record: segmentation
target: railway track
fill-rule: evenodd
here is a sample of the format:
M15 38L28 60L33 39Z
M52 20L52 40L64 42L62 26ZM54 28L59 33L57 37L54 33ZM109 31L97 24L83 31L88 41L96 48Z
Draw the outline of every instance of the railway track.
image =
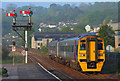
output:
M57 75L60 75L61 79L64 79L68 80L69 79L71 81L75 81L73 78L64 73L63 73L50 64L45 62L51 69L48 69L49 72L54 73ZM29 56L29 59L31 59L33 63L38 63L41 62L37 59L36 58L36 57ZM62 76L61 77L61 75L62 75ZM65 78L63 78L63 77L64 77Z
M35 62L42 64L47 70L56 75L59 77L60 77L60 79L68 80L69 78L69 81L75 81L79 79L80 80L81 80L85 79L83 80L90 79L93 81L93 80L97 81L98 79L98 81L102 80L109 81L119 81L117 79L110 76L106 74L99 74L101 73L95 74L90 74L86 73L88 74L82 73L71 68L64 65L58 63L50 59L49 60L49 56L45 54L41 54L40 51L34 49L30 49L28 52L29 56L28 55L29 59L28 58L29 62L37 63Z
M34 57L33 54L31 51L29 52L36 60L37 58L40 62L41 59L41 64L43 62L49 66L50 68L50 66L55 69L52 70L55 70L59 72L60 70L60 73L64 73L63 72L67 74L69 74L69 76L73 77L74 79L112 79L110 80L114 79L114 78L107 76L106 76L103 74L98 73L100 74L85 74L78 71L76 71L66 66L63 68L67 68L67 69L69 72L68 68L70 69L71 71L75 72L77 73L73 76L74 72L73 74L71 74L68 72L68 73L60 69L61 68L56 69L57 67L57 66L56 67L54 63L58 64L57 65L62 65L52 60L48 59L48 58L46 54L46 57L43 56L45 55L43 55L39 53L35 52ZM47 60L45 59L46 58L47 58ZM63 64L62 66L64 66ZM78 77L78 75L79 75L79 76ZM80 76L81 76L81 77L80 78Z
M40 58L39 56L31 56L38 60L41 63L46 66L47 69L48 68L49 69L49 68L51 69L50 67L55 68L53 70L55 70L61 73L61 74L66 75L70 77L70 79L90 79L90 78L92 79L95 79L88 76L75 70L72 69L66 66L60 64L54 61L51 60L49 60L49 62L47 60L44 59L43 61L43 58ZM77 77L76 77L75 73L76 74L77 71L79 74L77 75ZM71 76L68 75L69 74L76 78L72 78ZM68 74L65 74L65 73L69 72ZM55 66L57 64L57 66ZM74 71L74 73L72 73ZM79 75L81 75L80 77ZM68 71L66 72L66 71ZM61 70L62 70L62 71ZM71 71L72 70L72 71ZM71 71L71 72L70 71ZM79 77L78 77L79 76ZM64 79L64 78L63 79Z

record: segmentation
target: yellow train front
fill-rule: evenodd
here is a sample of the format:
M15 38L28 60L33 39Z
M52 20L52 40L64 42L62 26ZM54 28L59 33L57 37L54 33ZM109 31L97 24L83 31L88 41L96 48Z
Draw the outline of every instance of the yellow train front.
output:
M82 71L91 71L89 72L97 71L101 71L101 70L103 66L104 61L105 63L105 55L104 40L102 38L94 36L87 36L83 38L82 37L79 41L78 52L78 60L81 67Z
M65 65L67 65L75 69L81 69L82 72L100 72L102 68L105 61L105 55L104 40L96 35L94 34L84 34L79 37L67 39L61 41L57 41L50 43L49 48L50 57L54 60L56 60L56 61Z

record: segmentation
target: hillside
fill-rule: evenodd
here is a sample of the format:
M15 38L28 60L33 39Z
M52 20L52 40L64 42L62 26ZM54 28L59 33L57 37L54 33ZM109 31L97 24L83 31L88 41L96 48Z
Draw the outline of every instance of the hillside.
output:
M82 30L83 32L85 25L89 24L92 28L93 27L97 25L102 23L104 19L105 19L107 23L112 19L113 21L117 21L118 19L118 3L114 2L96 2L93 4L90 3L88 4L83 3L78 6L72 6L68 4L63 5L63 6L56 4L51 4L50 7L46 8L39 6L31 6L16 7L16 5L12 4L8 5L8 9L7 7L6 10L2 10L2 21L3 35L7 33L11 32L12 28L11 30L12 18L10 17L6 17L6 13L14 9L15 9L19 16L19 11L24 10L28 10L29 7L31 7L31 8L33 12L32 21L34 24L33 23L33 28L36 32L38 28L38 27L41 22L43 22L47 24L57 24L62 21L64 22L69 21L79 21L79 23L75 28L74 32L78 31L78 28L81 32ZM78 33L80 33L79 31Z

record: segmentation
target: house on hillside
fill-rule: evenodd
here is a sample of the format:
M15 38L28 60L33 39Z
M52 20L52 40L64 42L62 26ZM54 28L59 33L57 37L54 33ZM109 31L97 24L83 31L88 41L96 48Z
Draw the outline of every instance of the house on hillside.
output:
M120 29L119 27L120 25L119 26L120 22L119 23L117 22L112 22L109 24L108 25L112 27L112 29L115 31L116 35L119 31L117 30Z
M111 28L115 31L116 35L118 33L118 29L120 29L119 26L120 23L113 21L110 22L106 25L113 27ZM94 27L92 31L89 32L96 32L96 34L99 30L102 24L97 25L96 27ZM105 22L102 23L105 24Z
M49 28L53 28L57 27L56 24L49 24L48 26Z

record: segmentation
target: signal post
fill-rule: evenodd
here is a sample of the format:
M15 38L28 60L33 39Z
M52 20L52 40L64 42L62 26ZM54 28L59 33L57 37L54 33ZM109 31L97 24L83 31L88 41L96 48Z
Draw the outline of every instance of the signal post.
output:
M7 16L13 16L13 26L12 24L13 31L14 31L22 38L25 43L25 54L26 52L25 57L25 63L27 63L28 58L27 60L28 56L27 58L28 54L28 34L27 36L28 32L29 31L30 31L32 26L31 23L31 17L33 13L32 12L30 7L29 10L30 11L20 11L20 15L21 14L28 16L29 16L29 21L28 25L16 25L16 20L17 14L16 14L14 9L13 12L14 13L7 13ZM18 31L22 31L20 30L25 31L25 37L24 39Z

